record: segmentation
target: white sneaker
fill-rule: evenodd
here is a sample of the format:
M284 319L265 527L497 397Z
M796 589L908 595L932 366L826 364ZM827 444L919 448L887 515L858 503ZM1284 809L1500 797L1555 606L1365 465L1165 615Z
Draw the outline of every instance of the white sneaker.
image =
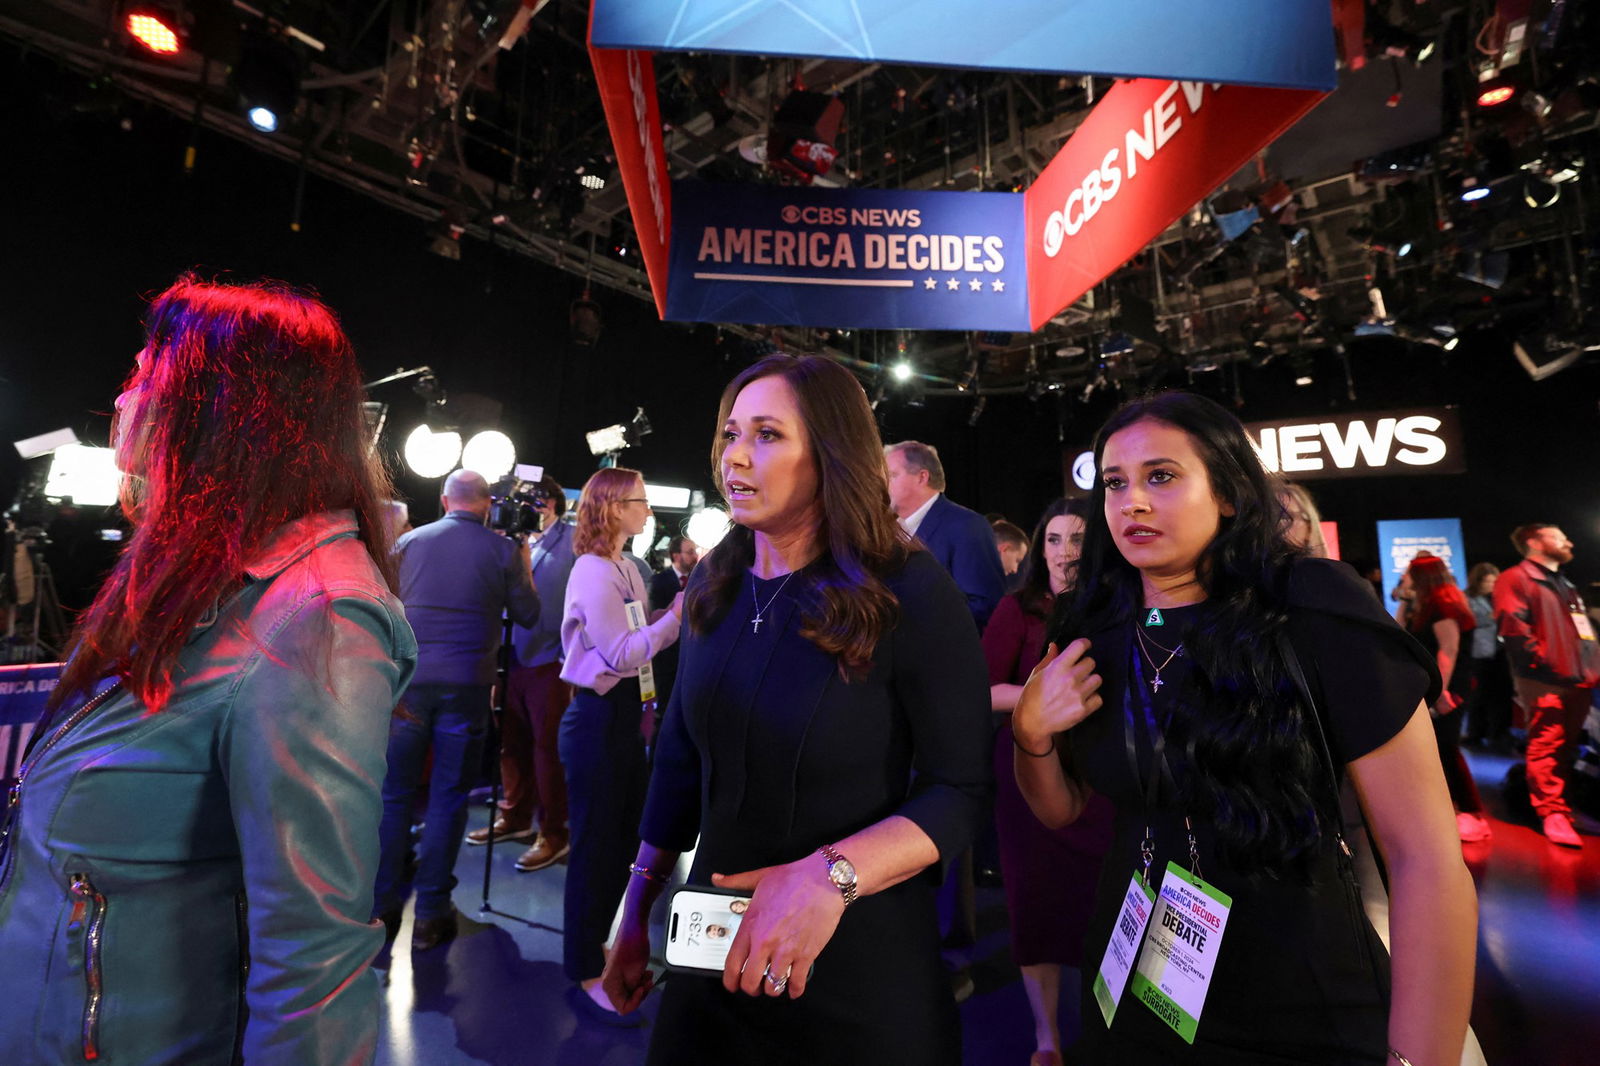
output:
M1554 813L1543 818L1543 833L1551 843L1561 846L1580 849L1583 845L1581 838L1576 831L1569 816L1563 813Z

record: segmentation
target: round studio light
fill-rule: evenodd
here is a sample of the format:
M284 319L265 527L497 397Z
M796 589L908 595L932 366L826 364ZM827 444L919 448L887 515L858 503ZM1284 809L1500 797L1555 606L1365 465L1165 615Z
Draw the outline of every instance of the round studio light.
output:
M247 117L252 126L261 131L269 133L275 132L278 127L278 115L272 110L263 106L255 106L248 110Z
M684 534L700 548L702 553L708 552L726 535L730 528L730 521L726 512L717 507L707 507L691 515L686 524Z
M1491 189L1487 186L1479 186L1467 189L1461 193L1460 198L1464 202L1473 202L1478 201L1490 195Z
M511 470L516 459L514 443L504 433L494 430L486 430L476 434L468 440L460 455L463 467L481 474L488 480L493 481Z
M1398 257L1404 257L1408 255L1412 252L1414 247L1413 243L1409 241L1404 241L1399 247L1396 253Z
M462 452L460 434L454 431L435 432L425 425L420 425L407 437L403 450L405 460L409 468L421 478L438 478L447 475L455 468Z
M894 379L899 382L905 382L910 380L914 374L913 369L909 362L903 361L894 364L891 368L891 373Z

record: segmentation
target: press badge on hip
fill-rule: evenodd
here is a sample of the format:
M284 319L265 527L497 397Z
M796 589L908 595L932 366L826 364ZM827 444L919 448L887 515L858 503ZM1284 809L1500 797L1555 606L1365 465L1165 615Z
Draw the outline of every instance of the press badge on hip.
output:
M1580 607L1570 612L1573 623L1581 639L1592 641L1597 640L1592 623L1585 610Z
M1110 1027L1121 997L1125 989L1153 910L1156 898L1155 893L1137 871L1131 879L1097 975L1092 986L1092 991L1106 1025Z
M648 660L639 667L638 675L641 703L648 704L656 700L657 694L652 663ZM636 600L627 600L625 606L630 631L639 631L647 626L647 619L642 604Z
M1132 978L1132 992L1188 1043L1193 1044L1232 904L1231 897L1169 860L1138 966Z

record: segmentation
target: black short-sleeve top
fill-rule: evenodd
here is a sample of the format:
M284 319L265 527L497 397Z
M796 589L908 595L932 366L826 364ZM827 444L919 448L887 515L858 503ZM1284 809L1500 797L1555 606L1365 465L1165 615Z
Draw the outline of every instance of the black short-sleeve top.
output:
M1273 877L1232 867L1219 858L1215 828L1197 821L1194 833L1203 877L1235 899L1195 1047L1189 1048L1149 1010L1127 998L1108 1033L1091 998L1084 1003L1086 1061L1281 1062L1381 1062L1386 1049L1388 960L1336 858L1336 843L1325 840L1305 874ZM1288 634L1311 687L1337 771L1395 738L1423 701L1438 697L1438 673L1424 650L1385 613L1367 583L1342 562L1307 559L1294 563L1287 582ZM1154 809L1146 810L1143 792L1154 760L1147 728L1133 723L1146 704L1130 685L1149 684L1154 674L1148 658L1134 665L1134 619L1123 617L1089 634L1104 706L1067 735L1066 752L1076 774L1117 808L1116 838L1104 867L1084 954L1097 969L1148 824L1155 832L1154 886L1170 860L1190 865L1183 807L1169 784L1158 787ZM1163 611L1164 626L1144 629L1162 648L1176 648L1210 608L1205 603ZM1192 662L1182 654L1163 667L1160 694L1150 701L1159 720L1162 700L1196 699ZM1336 810L1337 784L1328 780L1312 790ZM1135 777L1127 749L1131 736L1139 777ZM1152 647L1158 664L1168 653Z

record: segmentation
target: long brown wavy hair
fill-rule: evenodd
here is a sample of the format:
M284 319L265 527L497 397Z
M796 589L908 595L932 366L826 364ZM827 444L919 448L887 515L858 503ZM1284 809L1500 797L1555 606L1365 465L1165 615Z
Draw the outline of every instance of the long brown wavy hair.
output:
M573 547L576 554L592 553L609 557L616 546L616 538L621 531L620 504L643 478L639 471L627 468L612 467L601 469L591 476L583 487L578 505L577 525L574 534Z
M721 461L726 445L722 431L738 395L748 383L770 376L781 377L790 388L805 428L818 483L820 555L805 568L806 590L802 594L802 636L838 659L844 679L865 675L877 645L898 620L899 603L883 578L902 567L912 548L895 519L888 494L881 439L866 394L848 369L824 357L778 355L765 357L736 376L722 393L711 454L712 473L725 497ZM737 597L746 571L754 562L754 531L737 524L697 567L706 577L691 584L686 601L687 617L695 633L706 633L718 623Z
M135 526L118 562L72 634L67 665L50 705L87 694L105 676L117 674L151 714L161 711L170 696L177 655L204 614L242 584L248 561L283 524L310 514L334 509L354 509L368 553L391 589L397 588L385 502L394 495L390 479L372 447L362 413L363 389L354 350L332 311L315 296L280 282L222 283L185 274L154 300L147 316L145 358L127 384L143 388L132 428L122 427L141 457L141 477L125 476L123 496Z

